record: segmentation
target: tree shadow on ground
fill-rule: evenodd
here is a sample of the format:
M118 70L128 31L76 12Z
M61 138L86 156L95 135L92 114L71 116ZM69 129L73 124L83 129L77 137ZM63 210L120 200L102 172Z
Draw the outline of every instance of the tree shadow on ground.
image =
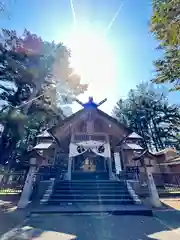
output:
M26 216L28 210L17 210L17 204L19 200L20 195L16 194L3 194L5 195L0 195L0 235L8 231L14 227L22 222Z
M116 216L105 214L77 215L44 214L33 214L29 219L21 228L17 229L10 233L9 238L1 238L2 240L6 239L6 240L37 239L44 239L42 240L50 239L57 240L55 239L67 240L71 239L86 240L120 240L118 239L127 240L144 240L157 239L161 240L170 239L176 240L180 239L180 235L178 236L177 232L174 232L155 218L156 217L134 216Z
M167 204L169 203L167 202L171 200L166 199L165 203L162 203L162 210L156 211L155 210L155 215L159 220L164 222L165 224L174 229L176 229L180 228L180 212L176 207L178 201L179 203L179 200L174 199L174 204L171 205ZM180 203L179 204L180 206ZM174 205L174 208L173 206Z

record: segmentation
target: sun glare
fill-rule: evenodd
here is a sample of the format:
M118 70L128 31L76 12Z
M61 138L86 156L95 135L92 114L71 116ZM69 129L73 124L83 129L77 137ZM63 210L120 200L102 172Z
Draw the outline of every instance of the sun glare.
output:
M92 95L99 98L106 97L107 93L112 86L112 85L115 80L115 66L114 61L113 52L110 45L105 37L102 33L95 31L95 29L85 28L85 29L79 27L70 33L68 38L66 41L68 46L71 50L71 64L77 74L78 73L81 77L83 82L88 83L89 85L88 95Z

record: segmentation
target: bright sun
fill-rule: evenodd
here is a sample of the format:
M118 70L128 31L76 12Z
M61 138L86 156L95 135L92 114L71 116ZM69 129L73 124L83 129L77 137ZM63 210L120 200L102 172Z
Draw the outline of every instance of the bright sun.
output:
M70 33L68 38L66 41L68 46L71 50L71 64L75 71L75 72L79 74L84 82L88 83L89 85L88 95L92 95L99 98L106 97L107 93L112 86L113 82L115 79L115 66L113 52L108 42L103 34L90 29L77 28Z

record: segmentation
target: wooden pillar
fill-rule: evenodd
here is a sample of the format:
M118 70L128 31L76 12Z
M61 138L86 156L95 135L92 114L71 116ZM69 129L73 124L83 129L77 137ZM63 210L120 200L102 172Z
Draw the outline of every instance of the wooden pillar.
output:
M74 141L75 135L74 134L74 130L72 127L71 131L72 129L71 134L71 139L69 147L69 151L68 162L68 167L67 176L67 180L71 181L69 180L71 180L72 170L72 165L73 157L71 155L71 151L70 146L71 148L71 143L75 142Z
M125 168L125 156L123 148L121 146L120 150L119 155L120 153L121 165L123 171Z
M54 161L53 165L57 164L56 163L58 151L57 150L57 146L55 146L54 153Z
M104 160L104 171L107 171L106 159L102 159Z
M107 158L109 171L109 179L112 180L113 179L112 172L112 159L111 158Z
M87 125L86 130L89 135L90 134L94 132L94 123L93 118L91 110L88 114L88 117L86 121L86 127Z
M110 141L109 136L105 136L107 137L107 141L108 155L107 160L109 172L109 179L112 180L113 179L112 166L111 151Z
M72 172L76 171L75 170L75 159L72 159Z
M121 162L120 153L119 152L115 152L114 154L115 166L116 170L116 174L119 174L122 170L122 166Z
M72 157L69 157L68 160L68 168L67 179L70 180L71 180L72 166L72 161L73 161Z

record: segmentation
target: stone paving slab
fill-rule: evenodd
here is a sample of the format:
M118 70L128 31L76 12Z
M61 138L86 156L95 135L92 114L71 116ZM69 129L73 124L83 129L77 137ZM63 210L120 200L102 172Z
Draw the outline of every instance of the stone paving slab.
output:
M154 212L154 216L158 218L159 220L164 222L166 224L172 228L179 229L180 227L180 211L174 210L170 210L172 209L165 211L160 211L162 210L156 211Z
M108 213L116 215L137 215L152 216L152 210L142 205L135 205L137 204L129 205L87 205L79 204L72 205L74 204L70 204L68 205L50 206L46 205L42 206L44 205L38 206L39 207L33 209L31 213Z
M18 210L17 211L15 207L11 207L13 208L7 208L0 209L0 236L4 233L11 229L19 224L21 224L26 217L29 213L28 209Z
M62 215L54 214L34 214L20 227L8 233L0 238L2 240L20 240L24 239L29 240L68 240L72 239L81 240L151 240L155 239L162 240L180 240L180 233L177 229L173 229L169 227L162 222L158 221L155 217L135 216L114 216L107 214L99 214L71 216Z

